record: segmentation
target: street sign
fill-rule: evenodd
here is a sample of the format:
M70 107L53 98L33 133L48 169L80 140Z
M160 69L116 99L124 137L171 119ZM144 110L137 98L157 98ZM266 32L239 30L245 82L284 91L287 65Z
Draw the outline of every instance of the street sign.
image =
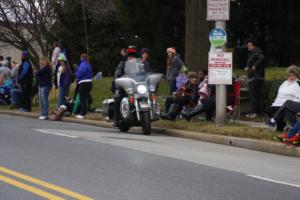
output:
M227 35L225 31L223 29L219 28L216 28L212 30L209 35L209 39L212 46L217 47L215 48L221 47L226 44L227 40Z
M229 20L230 10L230 0L207 0L207 19L208 21L219 20Z
M208 78L209 84L219 85L223 84L224 85L231 85L232 83L232 53L230 52L224 52L221 51L217 52L211 52L209 53L208 70Z

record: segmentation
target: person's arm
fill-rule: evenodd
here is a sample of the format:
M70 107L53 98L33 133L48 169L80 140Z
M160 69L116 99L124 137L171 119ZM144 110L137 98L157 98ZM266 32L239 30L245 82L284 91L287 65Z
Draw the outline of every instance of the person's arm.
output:
M30 66L29 63L25 62L24 64L23 62L23 68L21 73L19 77L19 81L23 80L26 75L29 71L30 70Z
M124 69L124 63L122 60L118 65L115 71L114 78L118 78L122 76L124 71L123 67Z
M256 55L256 59L257 59L255 63L253 64L252 69L255 70L262 65L259 65L264 62L265 58L263 54L260 52L256 52L255 57Z

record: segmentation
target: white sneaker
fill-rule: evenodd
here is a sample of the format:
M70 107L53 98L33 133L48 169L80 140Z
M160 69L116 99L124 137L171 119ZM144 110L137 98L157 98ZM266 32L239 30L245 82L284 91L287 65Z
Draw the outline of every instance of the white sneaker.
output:
M84 119L85 117L81 115L76 115L75 117L78 119Z
M40 116L38 119L43 120L45 120L49 117L45 116Z

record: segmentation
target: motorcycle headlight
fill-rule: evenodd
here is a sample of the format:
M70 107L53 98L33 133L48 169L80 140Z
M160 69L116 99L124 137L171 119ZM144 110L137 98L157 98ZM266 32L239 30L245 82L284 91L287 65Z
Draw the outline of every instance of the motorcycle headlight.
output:
M138 94L145 94L147 91L147 87L144 85L139 85L138 84L137 89Z

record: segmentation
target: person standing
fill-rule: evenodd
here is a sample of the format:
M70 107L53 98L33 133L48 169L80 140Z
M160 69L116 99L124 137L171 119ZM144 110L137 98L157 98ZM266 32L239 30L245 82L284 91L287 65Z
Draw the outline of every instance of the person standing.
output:
M61 49L60 44L59 42L54 42L53 45L54 49L52 55L51 61L53 72L55 71L58 64L58 58L61 53Z
M48 100L50 91L52 87L52 73L51 64L50 60L45 57L42 57L40 60L40 69L38 70L36 75L38 80L39 88L39 97L40 111L40 115L39 119L44 120L48 119L48 115L49 105Z
M88 59L88 55L86 54L81 54L81 60L76 70L76 79L78 83L79 87L80 107L80 114L75 116L77 117L75 118L82 119L83 119L87 112L87 108L89 97L90 92L92 88L92 80L93 74L92 67L89 62Z
M247 65L244 69L247 73L248 80L249 84L249 88L250 108L250 113L245 116L251 118L256 118L259 113L260 113L261 101L261 91L264 83L265 69L265 57L261 49L257 47L257 45L256 41L252 40L248 41L247 46L249 53L247 61Z
M30 112L31 110L31 96L32 92L33 76L33 71L32 66L29 60L29 55L28 51L23 51L21 54L21 61L22 61L19 67L18 77L18 81L21 87L22 98L21 105L21 112Z
M55 87L58 88L58 107L62 106L62 105L66 106L67 104L65 97L68 95L69 87L71 83L71 70L66 58L64 54L60 54L58 58L59 63L58 64L55 71L55 79L54 84L55 82Z
M184 62L182 61L180 57L176 52L176 51L175 47L171 47L167 48L167 79L169 82L170 95L171 95L177 90L176 83L176 79L179 74L181 67L184 66Z

